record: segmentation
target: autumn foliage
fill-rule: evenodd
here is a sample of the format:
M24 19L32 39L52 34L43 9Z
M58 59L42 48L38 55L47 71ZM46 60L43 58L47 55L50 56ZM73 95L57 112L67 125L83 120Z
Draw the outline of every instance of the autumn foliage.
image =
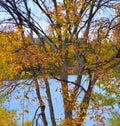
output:
M1 108L0 109L0 115L1 113L0 120L0 125L2 126L6 126L6 124L10 126L17 126L14 113L10 113L5 110Z
M3 9L7 11L11 17L13 22L8 22L9 24L13 23L14 28L9 30L3 29L0 35L0 78L1 82L6 81L21 80L19 79L28 80L32 80L30 84L28 84L30 88L34 88L36 93L39 105L41 109L42 124L45 126L48 126L48 120L45 111L46 105L42 97L41 90L42 88L38 80L43 78L44 85L44 89L46 93L47 100L50 113L50 119L53 126L57 125L56 121L54 105L52 98L52 93L50 86L49 79L51 78L56 80L61 83L61 87L60 92L62 96L64 113L63 112L64 118L60 121L63 126L67 125L74 126L82 126L87 116L94 112L97 114L90 118L97 121L102 125L104 124L105 117L100 116L105 112L107 105L114 107L113 106L118 103L119 96L119 86L120 58L116 57L117 53L119 52L120 46L120 21L119 23L120 16L119 12L120 12L119 2L111 0L64 0L59 2L56 0L48 1L40 0L36 0L30 1L36 8L39 13L43 15L48 26L45 30L42 27L41 23L35 14L35 10L30 6L26 0L11 1L9 0L5 1L1 0L0 5ZM68 77L72 74L76 75L76 81L69 81ZM102 90L100 93L94 91L95 86L96 87ZM109 12L113 11L114 13L111 17ZM109 10L104 16L103 11L106 11ZM114 94L117 100L116 100L111 96ZM93 112L88 113L88 108ZM83 77L87 78L83 83ZM0 86L4 88L4 84L1 84ZM29 98L26 94L25 98ZM101 114L96 112L96 111L101 112ZM18 6L22 4L21 8ZM103 90L105 93L101 94ZM23 7L25 9L20 9Z

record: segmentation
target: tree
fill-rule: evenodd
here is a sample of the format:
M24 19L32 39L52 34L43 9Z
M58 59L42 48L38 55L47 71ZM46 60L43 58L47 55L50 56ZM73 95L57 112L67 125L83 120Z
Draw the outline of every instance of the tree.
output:
M1 97L0 104L0 125L2 126L6 126L6 124L10 126L17 126L16 119L16 112L14 111L7 111L3 106L3 100Z
M16 120L15 117L15 113L13 112L9 112L3 108L0 108L0 116L1 114L0 119L0 125L2 126L6 126L6 124L10 126L17 126Z
M14 67L11 67L11 72L8 70L6 75L1 67L3 75L1 73L1 80L14 80L20 78L25 78L34 80L34 85L38 99L39 104L41 109L41 114L44 126L48 126L47 118L45 114L45 105L40 93L41 89L38 80L41 76L44 80L47 97L51 118L52 125L56 126L53 103L51 98L52 92L51 92L48 80L50 77L55 79L61 82L61 91L63 99L64 109L64 114L65 118L62 125L71 125L75 124L79 126L82 126L85 119L87 115L87 111L90 104L91 99L99 98L99 94L93 93L93 89L95 85L99 86L102 84L107 88L112 85L110 80L116 77L118 71L115 68L120 66L120 58L116 56L120 47L120 39L119 31L120 25L119 20L120 14L119 1L115 0L65 0L61 1L53 0L48 1L40 0L16 0L1 0L0 3L1 8L9 14L8 19L1 20L1 23L10 23L14 26L17 26L17 30L13 33L17 35L17 39L14 37L10 38L9 36L6 44L10 43L9 47L13 47L10 50L6 45L2 48L3 44L0 49L5 49L13 57L10 62L10 58L6 58L8 55L5 54L3 50L1 50L1 53L6 60L1 65L6 65L5 70L8 65L14 65ZM42 14L47 23L48 27L44 30L38 17ZM84 75L87 77L88 85L87 90L84 86L82 82L82 78ZM75 82L68 80L69 74L76 74L77 78ZM36 34L39 42L36 42L34 38L34 34ZM78 103L79 97L80 96L82 97L82 101ZM35 8L39 14L35 16ZM107 93L115 92L115 90L110 92L109 89ZM29 33L26 35L27 28ZM70 85L74 86L71 90ZM36 6L33 9L32 5ZM109 13L114 12L113 15ZM114 82L118 81L117 78ZM102 13L106 11L106 14ZM14 41L17 45L14 45ZM12 45L10 42L12 41Z
M108 122L110 126L118 126L120 123L120 114L116 112L112 113L111 119L110 117L108 121Z

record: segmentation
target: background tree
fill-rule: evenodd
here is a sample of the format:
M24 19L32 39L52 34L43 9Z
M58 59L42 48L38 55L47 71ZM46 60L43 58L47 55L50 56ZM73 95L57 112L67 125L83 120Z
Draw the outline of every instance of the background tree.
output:
M112 115L111 118L109 118L108 122L110 126L118 126L120 123L120 117L119 113L115 112L110 115Z
M70 123L69 125L75 124L80 126L84 124L83 123L87 115L87 111L90 104L90 100L97 98L98 94L91 94L96 83L98 87L102 85L106 88L104 90L110 86L113 86L111 79L116 76L118 71L114 67L119 67L120 63L120 59L116 57L117 53L119 49L120 41L119 29L120 25L119 21L120 11L119 4L120 4L118 0L65 0L61 1L53 0L48 1L40 0L16 0L1 0L0 3L1 9L9 15L9 16L2 20L1 19L1 23L10 23L17 28L14 34L16 34L17 38L13 37L8 37L7 41L0 40L6 43L6 44L1 45L1 55L9 60L2 63L1 64L6 66L14 64L17 67L11 67L11 71L10 75L8 70L6 75L2 66L1 70L3 75L1 73L1 80L12 80L20 78L32 79L35 87L38 100L41 110L41 114L44 126L48 126L47 118L45 114L45 109L46 105L44 103L40 93L41 89L38 80L41 76L44 80L47 97L51 118L52 125L56 126L53 103L51 97L52 93L50 89L48 79L51 77L61 82L61 92L63 100L64 108L64 114L65 118L63 122L63 125ZM77 78L75 82L73 80L72 82L68 80L69 74L76 74ZM43 22L42 15L45 20L45 24L49 26L44 30L40 21L41 19ZM86 89L86 83L82 84L82 79L84 75L87 77L88 85ZM9 55L11 51L12 57L13 57L11 61L3 51L4 48ZM39 42L35 42L34 35L36 35ZM79 104L79 96L82 96L82 100ZM119 81L119 79L115 79L114 83ZM6 48L7 43L11 43L7 46L11 48ZM108 89L108 94L117 90L115 90L110 92ZM34 13L37 11L38 15ZM72 85L72 89L69 87ZM28 33L26 36L26 31ZM15 43L19 45L14 45ZM98 101L96 102L100 105ZM4 45L5 48L2 47Z
M13 111L10 112L5 109L0 107L0 115L1 113L0 120L0 125L2 126L6 126L6 124L10 125L11 126L17 126L15 114L15 112Z
M2 126L6 126L6 124L12 126L17 126L17 122L16 119L17 121L16 112L14 111L7 111L3 106L4 102L4 98L1 98L0 101L0 125Z

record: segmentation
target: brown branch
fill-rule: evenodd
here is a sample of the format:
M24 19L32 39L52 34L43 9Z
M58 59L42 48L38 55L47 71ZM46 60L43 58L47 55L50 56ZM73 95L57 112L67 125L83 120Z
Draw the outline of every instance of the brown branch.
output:
M105 70L106 72L113 68L118 67L116 66L120 65L120 57L119 60L114 63L106 68Z
M56 0L52 0L54 4L54 7L57 13L57 4Z
M40 107L39 105L35 112L33 119L33 123L32 126L34 126L35 119L38 111L40 108Z
M102 61L104 62L99 62L91 64L92 65L95 67L90 66L92 67L91 68L87 68L86 66L85 70L96 71L97 71L98 68L109 64L109 63L113 63L111 62L116 61L117 58L118 60L117 55L117 54L113 56L109 59ZM105 71L109 71L111 69L115 67L120 64L120 63L119 59L118 61L114 63L108 67L107 67ZM107 69L108 69L109 70L107 70Z
M50 16L46 11L40 4L38 0L33 0L34 2L40 9L48 18L53 25L54 23ZM42 4L44 5L43 2Z
M83 86L80 85L75 82L67 80L63 80L54 76L52 76L53 78L61 82L71 83L72 84L76 86L81 88L85 93L86 91Z
M90 101L93 88L97 79L96 74L97 73L91 73L91 72L90 70L89 76L90 80L89 81L89 85L87 91L86 91L83 99L81 103L80 110L80 115L79 115L81 120L79 124L76 126L82 126L83 121L84 123L85 118L83 117L86 117L87 112L89 105Z

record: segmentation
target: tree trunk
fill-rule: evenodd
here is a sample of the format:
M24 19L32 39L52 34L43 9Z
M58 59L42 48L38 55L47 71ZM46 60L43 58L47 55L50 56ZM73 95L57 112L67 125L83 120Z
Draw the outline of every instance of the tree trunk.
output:
M87 92L86 90L82 103L81 101L80 109L79 122L78 121L77 126L83 126L83 123L86 117L88 108L89 106L90 101L93 88L97 79L96 78L95 74L93 72L92 77L90 74L89 88L88 86Z
M63 97L64 109L65 119L72 119L72 110L70 106L70 101L67 99L69 99L68 88L68 83L66 82L61 82L62 84L62 93ZM61 76L61 80L68 80L68 76L67 72L64 71Z
M39 84L38 83L37 79L36 78L35 83L36 93L38 100L41 110L42 121L43 121L44 126L48 126L48 125L45 113L45 106L40 94Z
M69 100L70 96L69 95L68 84L67 80L68 82L68 67L67 60L68 52L66 52L64 58L64 62L62 66L62 69L60 77L61 80L65 80L66 81L61 81L62 87L62 93L64 106L64 110L65 120L67 119L68 120L72 120L72 107L71 109L72 105L71 107L71 101Z
M48 98L48 102L50 111L50 116L52 124L52 126L56 126L55 118L53 106L51 95L50 90L49 83L47 79L45 77L44 79L46 87L46 93Z

